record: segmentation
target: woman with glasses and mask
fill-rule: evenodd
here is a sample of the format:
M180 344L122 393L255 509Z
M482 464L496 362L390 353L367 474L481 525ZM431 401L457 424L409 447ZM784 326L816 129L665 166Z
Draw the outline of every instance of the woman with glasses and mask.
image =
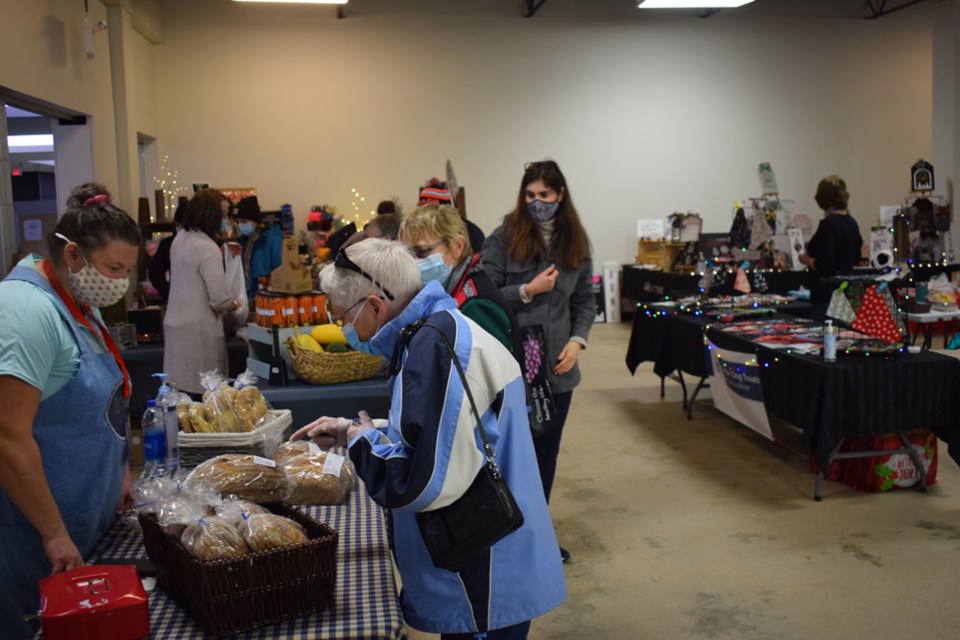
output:
M498 341L459 312L454 301L435 280L422 287L419 268L406 248L397 242L369 238L342 251L320 274L320 286L328 295L335 317L342 320L345 335L359 350L384 356L391 359L389 419L373 421L362 411L358 419L323 417L296 432L292 438L311 437L322 447L345 445L371 499L389 511L391 547L403 584L404 619L411 627L449 639L523 640L533 619L560 605L566 593L558 546L535 466L532 440L526 415L524 387L516 361ZM486 463L467 393L469 388L502 474L523 515L523 524L464 565L458 572L435 567L417 525L416 514L450 505L465 493ZM430 322L404 341L401 331L421 321ZM457 369L458 362L470 384L465 388ZM441 332L453 348L448 349Z
M184 218L184 230L176 236L171 247L171 273L169 301L164 318L164 369L170 383L195 396L204 393L199 373L216 369L226 376L228 369L227 349L222 314L241 308L241 304L231 293L227 284L223 255L216 241L222 232L225 215L225 198L216 189L204 189L197 192L188 203Z
M104 186L88 183L74 189L54 232L47 238L48 258L29 255L0 284L0 458L0 636L6 638L33 637L36 630L24 623L23 617L39 609L38 579L81 566L118 511L129 503L129 472L127 464L130 382L121 354L103 323L99 309L122 301L136 265L142 240L139 228L128 214L113 205Z
M592 278L593 272L589 241L575 208L564 175L555 161L529 163L525 168L514 210L487 239L482 250L482 262L486 271L515 311L520 328L537 326L542 330L544 342L541 346L556 410L556 427L534 440L544 493L549 502L556 469L561 437L575 386L580 382L580 372L577 362L580 351L586 347L589 332L596 315ZM562 549L565 562L570 554Z
M400 241L415 254L423 285L436 280L455 299L461 312L494 336L519 359L521 352L516 317L513 310L480 264L480 255L471 248L467 229L459 213L446 205L425 204L403 218L400 229Z

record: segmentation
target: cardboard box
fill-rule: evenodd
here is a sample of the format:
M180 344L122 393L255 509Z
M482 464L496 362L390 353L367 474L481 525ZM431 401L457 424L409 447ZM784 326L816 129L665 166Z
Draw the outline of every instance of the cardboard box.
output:
M312 284L310 269L300 264L298 243L295 237L287 237L283 239L282 252L282 264L271 273L270 290L274 292L291 293L295 294L308 292L312 290Z

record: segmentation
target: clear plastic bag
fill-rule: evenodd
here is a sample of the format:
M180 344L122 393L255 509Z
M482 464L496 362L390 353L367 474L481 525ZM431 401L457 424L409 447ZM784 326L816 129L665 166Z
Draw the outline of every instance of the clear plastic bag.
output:
M257 386L258 378L253 372L248 369L235 378L233 387L236 392L233 398L233 407L240 420L243 430L250 431L262 425L270 408L269 405Z
M205 418L214 433L237 433L245 431L240 419L234 408L235 398L238 391L216 370L200 373L201 384L205 390L203 397L203 406Z
M355 472L351 460L331 451L327 452L320 451L306 453L288 458L281 464L289 486L286 498L286 503L305 505L334 505L343 503L353 487Z
M238 527L243 521L245 516L249 516L259 514L270 514L269 510L255 503L246 500L242 500L234 496L228 496L215 510L215 514Z
M318 445L309 440L298 440L285 442L278 446L273 455L274 461L279 465L283 466L291 459L297 456L305 454L314 454L323 452Z
M201 560L207 561L240 557L249 553L250 549L236 528L224 519L214 516L201 518L187 526L180 538L181 544L195 557Z
M239 498L257 503L282 502L286 497L288 486L286 475L273 460L245 454L226 454L207 460L196 467L188 476L183 483L188 490L193 490L199 485L206 485L213 488L222 496L234 495Z
M270 513L244 515L238 529L243 539L253 552L304 543L309 541L305 529L298 523L288 518Z

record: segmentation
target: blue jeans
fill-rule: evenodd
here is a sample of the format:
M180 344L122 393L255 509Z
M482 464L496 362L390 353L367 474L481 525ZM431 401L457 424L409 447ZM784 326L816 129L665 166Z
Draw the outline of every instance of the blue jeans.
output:
M531 622L528 621L512 626L486 632L472 633L442 634L440 640L526 640L530 628Z
M559 426L547 433L533 440L537 461L546 499L548 504L554 480L562 433L568 413L572 398L572 391L554 394L553 398Z

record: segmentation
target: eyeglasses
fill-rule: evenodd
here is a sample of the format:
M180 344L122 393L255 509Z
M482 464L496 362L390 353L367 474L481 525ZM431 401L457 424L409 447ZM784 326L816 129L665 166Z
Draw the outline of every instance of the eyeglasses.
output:
M527 171L531 169L546 169L550 170L559 171L559 166L555 161L551 160L546 160L542 161L528 162L524 164L524 171Z
M362 298L346 309L341 314L336 314L333 310L332 304L329 295L326 295L325 310L328 318L331 322L344 321L348 313L359 305L367 300L366 296Z
M345 250L341 250L337 255L334 262L335 267L347 269L359 274L377 286L385 295L391 301L395 300L394 295L374 278L349 258Z
M410 248L414 255L419 259L425 258L432 254L436 249L444 244L443 239L429 246L411 246Z

